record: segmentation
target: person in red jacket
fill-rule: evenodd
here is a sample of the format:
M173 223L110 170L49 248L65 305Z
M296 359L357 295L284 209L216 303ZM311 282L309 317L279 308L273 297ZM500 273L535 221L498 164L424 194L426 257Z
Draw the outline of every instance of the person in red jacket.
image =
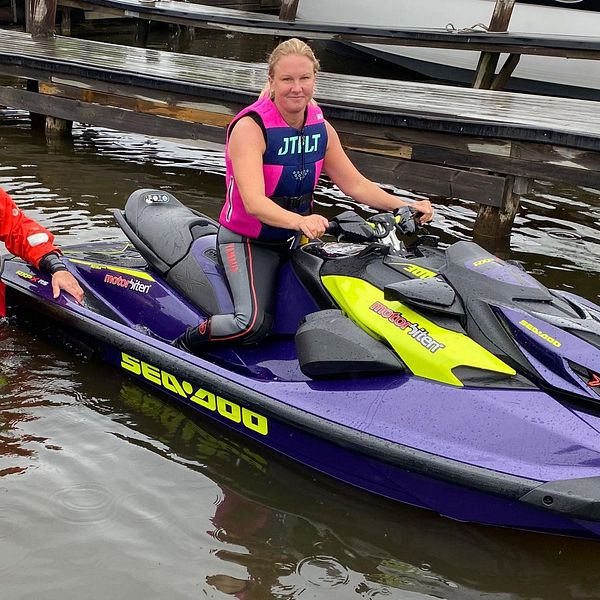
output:
M53 297L57 299L61 291L67 292L80 304L83 300L84 293L74 276L67 269L60 257L62 252L54 245L54 236L45 228L22 212L8 194L0 188L0 241L4 242L8 251L20 257L46 273L52 276L52 283Z

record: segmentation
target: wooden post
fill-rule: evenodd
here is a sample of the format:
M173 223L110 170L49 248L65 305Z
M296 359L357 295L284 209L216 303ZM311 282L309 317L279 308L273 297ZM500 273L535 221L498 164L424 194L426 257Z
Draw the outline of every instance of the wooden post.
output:
M45 125L45 115L37 113L30 112L30 120L32 131L40 133L43 132ZM38 81L29 79L26 82L26 91L38 93L39 91L39 85Z
M168 50L179 53L185 53L190 49L191 45L195 38L195 27L176 24L169 24L168 45Z
M490 31L501 32L507 31L509 25L516 0L496 0L496 4L494 10L490 23L489 29Z
M57 0L27 0L26 21L26 30L31 33L33 38L53 36L54 32L56 16Z
M480 205L473 231L473 237L474 241L492 253L497 254L500 249L507 248L516 214L519 208L521 195L530 191L531 180L527 178L509 175L506 179L504 193L503 204L500 209L484 205Z
M498 53L482 52L479 61L473 86L474 88L489 89L494 81L494 75L500 56ZM490 22L489 29L490 32L506 32L508 28L516 0L496 0L494 11Z
M150 27L150 21L142 19L137 19L134 26L134 37L133 46L145 48L147 45Z
M71 138L72 130L72 121L62 119L50 116L46 116L45 125L45 134L48 141L59 139L67 139Z
M72 36L71 21L71 8L66 6L61 6L61 27L60 31L62 36Z
M489 89L498 90L502 90L505 86L518 64L522 55L518 54L510 54L499 72L493 80Z
M279 20L291 21L295 21L296 17L299 0L281 0L281 8L279 14Z

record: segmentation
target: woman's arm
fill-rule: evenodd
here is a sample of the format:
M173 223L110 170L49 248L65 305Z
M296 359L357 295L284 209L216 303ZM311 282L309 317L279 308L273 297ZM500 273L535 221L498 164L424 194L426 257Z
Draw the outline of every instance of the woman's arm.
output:
M334 183L347 195L359 202L380 210L391 211L401 206L409 205L422 214L421 221L423 223L431 220L433 213L433 209L429 200L407 202L385 191L361 174L352 163L342 147L338 134L327 121L328 143L324 164L324 170Z
M70 293L80 304L83 300L84 293L75 278L60 261L60 251L54 244L54 236L45 228L22 212L7 193L0 189L0 240L5 242L7 249L11 252L51 275L52 281L53 297L57 298L62 290Z
M309 238L317 237L323 234L328 223L326 219L319 215L302 216L282 208L265 195L265 185L263 173L263 155L265 151L265 143L263 133L258 124L251 117L243 117L235 126L231 134L228 148L233 167L234 177L245 207L246 211L263 223L273 226L294 230L301 231Z

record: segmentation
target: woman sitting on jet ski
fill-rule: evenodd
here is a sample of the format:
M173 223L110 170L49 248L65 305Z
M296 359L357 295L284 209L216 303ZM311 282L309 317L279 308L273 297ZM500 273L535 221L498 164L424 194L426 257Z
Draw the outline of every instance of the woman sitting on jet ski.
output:
M60 251L53 243L54 237L48 230L21 212L13 200L5 191L0 188L0 241L4 242L10 252L22 258L52 276L53 297L57 299L61 291L69 292L80 304L83 300L84 293L76 280L66 267L60 258Z
M310 47L299 39L290 39L278 45L271 54L268 63L268 84L259 99L236 115L229 126L225 151L226 165L226 199L219 219L218 250L234 302L234 314L215 315L188 330L173 343L186 351L199 352L210 342L254 342L263 338L271 328L277 271L302 233L311 240L325 234L329 222L324 216L312 213L314 191L322 168L342 191L356 200L377 209L391 211L408 203L383 190L362 175L353 165L343 149L336 131L324 118L321 110L312 99L319 63ZM410 203L421 215L421 222L431 221L433 210L428 199Z

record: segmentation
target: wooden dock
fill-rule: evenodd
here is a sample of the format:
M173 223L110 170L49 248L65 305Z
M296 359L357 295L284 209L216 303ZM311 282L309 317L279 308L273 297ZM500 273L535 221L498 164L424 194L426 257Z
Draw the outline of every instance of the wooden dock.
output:
M524 191L532 177L600 187L600 114L598 103L507 93L323 73L319 74L317 99L338 131L350 156L363 172L375 180L426 193L472 200L502 212ZM0 31L0 73L38 82L40 92L8 87L0 88L0 104L60 118L153 135L224 141L224 126L240 108L254 100L266 79L266 65L157 51L61 37L35 39L21 32ZM480 228L481 236L493 234Z
M514 54L531 54L571 58L600 59L600 37L576 36L553 36L538 34L474 31L465 32L431 28L392 28L324 23L306 20L282 20L276 15L226 8L221 0L218 7L207 0L200 4L170 0L57 0L59 5L86 10L98 10L119 16L175 23L189 26L218 28L263 35L293 36L316 40L354 41L355 42L470 50Z

